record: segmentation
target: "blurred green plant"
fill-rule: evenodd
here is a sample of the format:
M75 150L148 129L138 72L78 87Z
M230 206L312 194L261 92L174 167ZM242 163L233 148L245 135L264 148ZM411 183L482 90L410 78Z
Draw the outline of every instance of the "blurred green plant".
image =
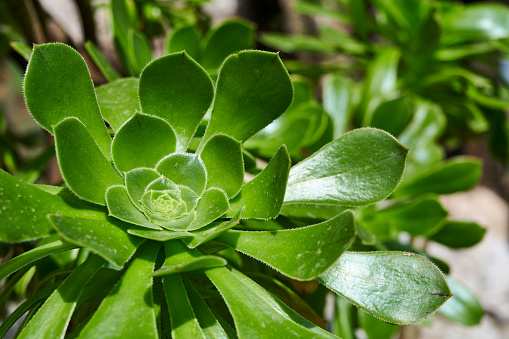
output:
M320 291L329 289L382 320L403 325L425 319L452 296L444 276L436 266L422 256L404 251L346 252L358 236L364 238L367 233L357 226L351 211L337 213L323 222L301 225L278 215L285 210L302 210L300 206L341 209L345 206L362 206L382 200L394 191L402 179L407 150L385 131L369 128L354 130L339 137L292 168L287 148L283 145L251 181L243 183L249 160L243 156L242 143L283 113L293 100L292 83L277 53L245 51L229 56L222 64L215 86L203 68L184 52L173 53L154 60L143 69L136 92L119 96L113 92L95 93L86 64L77 52L66 45L55 43L34 46L24 82L26 104L35 120L55 136L57 158L66 186L31 185L0 170L0 211L3 221L0 238L3 242L31 242L35 247L0 266L0 280L8 279L1 295L7 295L33 266L40 278L26 301L0 324L1 335L28 310L17 337L183 337L262 337L271 336L334 337L312 322L325 325L319 314L286 284L292 281L305 287L321 282ZM62 259L63 266L50 267L43 261L79 247L78 257ZM210 105L211 116L200 138L195 133ZM102 119L111 125L115 133L112 141ZM197 148L189 147L198 138Z

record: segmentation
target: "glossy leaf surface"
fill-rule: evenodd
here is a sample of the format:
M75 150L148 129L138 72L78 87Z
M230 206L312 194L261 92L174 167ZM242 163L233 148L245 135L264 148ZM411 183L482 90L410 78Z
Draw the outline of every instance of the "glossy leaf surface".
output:
M177 135L177 151L185 151L187 146L213 99L213 86L210 78L203 68L184 52L167 55L153 61L143 70L140 79L139 99L144 113L161 117L170 123Z
M431 236L430 239L434 241L452 248L464 248L473 246L481 241L486 233L486 229L480 226L476 223L471 222L447 221L439 231Z
M108 187L115 185L122 184L122 179L110 162L101 152L84 125L77 118L67 118L55 126L55 137L56 151L60 169L63 177L70 189L80 197L84 199L98 204L105 205L105 194Z
M293 93L291 81L278 55L273 53L258 51L243 51L228 57L222 65L216 86L212 115L203 140L206 141L216 134L224 133L240 141L244 141L266 126L283 113L292 101Z
M302 280L311 280L321 274L336 261L339 257L351 244L355 236L355 226L352 212L348 211L322 223L306 227L286 230L258 232L248 231L228 231L220 235L216 240L265 263L291 278Z
M228 211L229 207L228 199L226 195L222 190L215 188L208 188L203 194L198 202L196 209L196 218L192 222L187 228L188 231L196 230L208 225Z
M484 310L476 297L468 288L451 278L448 278L448 282L451 288L453 295L453 297L446 302L439 310L440 314L455 322L468 326L478 325L481 321L484 314Z
M203 161L198 156L191 154L171 154L157 163L156 167L157 171L164 175L167 178L180 185L184 185L190 188L199 196L204 192L206 186L207 176Z
M401 180L404 170L406 155L408 150L387 133L375 129L365 128L352 131L325 146L320 150L291 169L284 204L303 203L329 204L349 206L361 206L373 203L385 198L393 192Z
M274 156L264 170L253 179L244 185L238 195L230 201L231 209L227 215L231 216L245 206L243 218L247 218L268 219L277 217L280 211L284 199L289 170L291 161L286 147L283 145Z
M347 252L342 255L336 263L317 279L332 290L373 315L387 322L398 324L409 324L425 319L434 312L452 296L444 276L436 266L423 257L412 253L402 252Z
M121 172L126 172L139 167L143 167L154 168L157 163L164 157L174 152L176 147L176 137L174 132L170 125L164 120L157 117L139 113L135 113L118 131L115 135L112 145L112 155L116 168Z
M47 130L53 133L53 126L68 117L76 117L83 123L105 157L109 160L111 140L105 126L98 107L90 74L85 62L78 52L66 45L59 43L35 45L28 67L24 82L24 93L27 106L36 121Z

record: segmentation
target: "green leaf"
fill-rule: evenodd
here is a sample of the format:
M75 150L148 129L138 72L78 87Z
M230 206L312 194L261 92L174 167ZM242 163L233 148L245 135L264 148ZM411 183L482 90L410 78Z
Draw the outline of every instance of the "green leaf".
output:
M185 288L179 273L164 277L163 283L171 320L171 337L175 339L198 338L206 339L206 337L202 330L194 313L187 295Z
M253 48L254 42L254 25L248 21L239 19L225 21L220 25L207 33L207 35L204 39L202 58L202 62L201 63L205 69L217 69L229 55L239 51Z
M484 314L482 307L475 295L466 287L448 276L448 282L451 288L453 295L453 297L446 302L439 310L440 314L455 322L468 326L478 325L481 321Z
M244 169L241 143L225 135L216 135L209 140L202 149L200 156L205 166L207 173L207 188L212 187L216 187L222 189L231 200L240 190L242 186L244 177Z
M84 125L77 118L66 118L55 126L55 144L58 161L62 176L69 187L75 194L84 199L98 204L105 205L105 195L107 188L114 185L118 185L124 183L121 177L117 172L108 159L103 155Z
M209 255L205 255L198 257L191 260L182 264L172 265L164 265L153 273L152 276L166 276L172 274L197 270L201 270L209 268L225 266L227 263L226 259L217 256Z
M291 103L293 94L292 84L287 72L278 55L273 53L258 51L243 51L228 57L222 65L216 85L215 96L211 118L202 142L203 145L213 136L219 133L224 133L240 141L244 141L266 126L283 113Z
M394 194L398 196L417 195L425 193L447 194L472 189L478 182L481 175L482 165L480 160L476 158L464 156L458 156L444 163L439 163L424 171L420 174L415 176L412 180L405 182L398 188Z
M30 58L32 53L32 48L26 44L22 42L18 41L11 41L9 44L12 48L26 60L29 61Z
M90 209L83 205L65 200L61 196L53 195L38 188L38 186L30 185L14 177L0 169L0 220L2 220L0 230L0 240L4 242L19 242L36 239L48 235L52 229L51 223L46 217L47 214L60 214L68 216L77 216L85 218L98 219L105 219L106 213Z
M71 273L48 299L44 303L27 325L22 331L18 338L64 338L70 320L79 298L85 287L88 282L99 269L105 263L103 259L97 256L91 256Z
M382 321L366 312L362 310L358 310L358 315L359 323L366 333L368 339L392 339L400 328L399 326Z
M160 118L140 113L135 113L118 131L113 139L112 148L112 154L113 160L117 169L122 172L127 172L135 168L142 167L154 168L157 163L164 157L174 152L176 147L176 137L174 132L170 125L164 120Z
M129 197L130 197L134 205L141 211L143 211L143 206L141 203L142 198L145 192L145 188L151 183L162 176L159 173L153 169L147 168L137 168L125 173L125 182Z
M362 206L382 200L391 194L400 182L403 174L406 156L408 150L400 144L391 135L376 129L365 128L352 131L325 146L320 150L291 169L284 204L303 203L329 204L349 206Z
M76 117L83 123L105 157L110 160L110 150L111 140L100 113L89 71L84 60L75 50L68 46L60 43L35 45L27 70L24 82L24 92L26 104L34 119L45 129L53 134L53 126L57 125L60 121L68 117Z
M106 79L110 82L119 79L120 75L118 73L109 62L94 43L91 41L87 41L85 44L85 48L95 64L99 69Z
M226 231L215 240L233 248L238 251L249 255L267 264L273 268L290 277L299 280L310 280L317 277L330 267L351 244L355 237L355 226L352 212L347 211L325 222L318 224L301 228L287 230L258 232L246 231Z
M393 135L398 135L403 130L410 118L412 113L410 110L408 99L404 97L399 97L397 98L381 102L372 112L368 111L364 118L363 125L381 129Z
M13 273L34 262L38 260L53 254L64 251L76 248L76 245L57 240L57 241L41 246L35 248L25 252L11 259L0 266L0 282L9 277Z
M196 230L208 225L228 211L230 206L229 207L228 199L226 195L222 190L215 188L208 188L203 194L198 202L198 204L195 209L196 213L196 217L188 227L187 230L190 231Z
M387 322L398 324L409 324L425 319L433 313L452 296L444 276L436 266L423 257L412 253L402 252L347 252L342 255L336 263L317 279L330 289L371 314Z
M132 64L136 73L140 73L144 68L152 59L152 49L148 40L146 36L142 33L135 29L129 29L128 34L128 54Z
M106 201L110 215L120 220L143 227L160 230L162 228L149 221L145 215L133 204L125 186L111 186L106 193Z
M245 208L242 218L270 219L278 216L282 206L285 193L289 170L291 161L286 147L283 145L274 156L264 170L253 179L244 185L238 195L230 201L231 209L227 216L231 216L244 206Z
M354 111L353 108L352 98L353 94L353 85L349 79L340 75L328 75L325 79L323 86L323 108L331 117L334 123L334 127L333 138L336 139L348 131Z
M269 293L263 288L239 272L234 269L220 268L215 268L207 271L205 273L221 293L233 317L239 338L250 338L279 337L284 338L289 336L307 338L336 338L335 336L321 329L305 319ZM246 318L245 313L248 309L251 315Z
M86 326L81 332L79 338L158 338L157 328L152 295L152 278L150 275L153 270L156 257L160 247L152 243L146 243L140 249L127 269L125 273L115 287L103 301Z
M190 249L195 248L204 243L214 239L224 232L238 225L241 217L244 211L244 207L234 215L231 220L222 222L215 222L208 225L208 226L192 232L188 232L192 235L192 238L185 238L182 240Z
M452 248L464 248L473 246L481 241L486 233L486 229L480 226L476 223L471 222L447 221L439 231L429 238L429 239Z
M139 98L144 113L158 116L168 121L176 133L177 139L177 151L185 151L201 120L211 104L213 97L213 85L209 76L202 67L184 52L180 52L161 57L149 63L140 76Z
M159 161L156 166L157 171L175 183L189 187L192 190L199 196L201 196L205 190L207 178L206 171L202 160L198 156L191 154L183 154L172 154Z
M122 267L131 257L142 240L128 235L119 222L114 224L113 222L92 220L54 215L50 215L49 218L55 228L62 238L74 244L88 248L93 252L104 258L116 267Z
M175 29L169 34L165 43L165 49L167 53L174 53L184 51L192 58L199 61L200 53L200 33L195 25L190 25L188 26L183 26Z
M123 78L111 82L102 86L95 88L98 103L104 118L110 125L114 131L118 131L127 120L135 114L136 110L140 110L138 95L139 78Z

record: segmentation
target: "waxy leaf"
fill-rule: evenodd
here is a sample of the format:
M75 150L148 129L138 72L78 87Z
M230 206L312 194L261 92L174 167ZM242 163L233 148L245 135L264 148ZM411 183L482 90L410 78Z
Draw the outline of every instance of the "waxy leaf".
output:
M446 194L469 190L475 186L480 179L482 167L481 161L476 158L463 156L461 157L456 157L444 163L439 163L416 176L409 181L404 183L398 188L394 194L398 196L416 195L426 193Z
M255 258L265 263L289 277L300 280L311 280L321 274L335 262L339 257L351 244L355 237L355 226L352 212L346 211L332 219L319 224L295 229L259 232L247 231L226 231L215 240Z
M204 143L213 136L219 133L224 133L240 141L244 141L269 124L284 112L292 101L293 93L291 81L285 68L277 54L259 51L243 51L228 57L222 65L217 82L211 119L202 142Z
M368 339L393 339L400 327L397 325L391 324L383 321L362 310L358 310L358 319L361 326L365 331Z
M245 208L242 218L270 219L278 216L282 206L286 188L291 161L286 147L283 145L274 156L264 170L253 179L244 185L238 195L230 201L231 209L227 215L231 216L244 206Z
M106 220L106 213L95 210L86 209L86 206L63 199L63 197L46 192L38 188L46 186L38 186L30 185L0 169L0 218L1 222L0 233L0 240L6 242L18 242L36 239L48 235L52 229L51 222L45 217L49 214L56 214L102 220ZM68 193L75 197L72 193Z
M175 29L169 34L167 39L165 48L167 53L172 53L184 51L192 58L199 61L200 51L200 33L195 25L190 25L188 26L183 26Z
M449 277L447 279L453 293L453 297L446 302L439 310L440 314L455 322L468 326L478 325L481 321L484 314L484 310L474 294L467 288L455 280Z
M113 290L109 293L80 334L78 338L158 338L156 320L152 298L152 278L150 275L153 270L156 257L160 247L152 243L147 243L141 247L124 274Z
M180 52L161 57L149 63L140 76L139 98L144 113L159 116L170 123L177 135L177 151L185 151L201 120L212 102L213 96L213 85L209 76L202 67L184 52Z
M436 266L422 256L406 252L346 252L323 274L317 279L327 287L373 315L387 322L398 324L409 324L425 319L433 313L452 296L444 276Z
M125 186L111 186L106 193L106 201L110 215L120 220L140 226L159 230L162 228L149 221L145 215L133 204Z
M348 206L363 206L382 200L391 194L400 182L404 171L406 155L408 150L387 133L376 129L365 128L355 130L345 134L338 139L328 144L308 158L293 167L290 172L286 194L284 200L285 204L301 203L330 204Z
M203 162L198 156L191 154L171 154L157 163L156 167L157 171L175 183L186 186L193 190L198 196L202 195L206 187L207 175Z
M67 118L55 126L55 142L58 161L62 176L71 190L80 197L84 199L98 204L105 205L105 194L108 187L115 185L122 184L122 179L110 162L101 152L84 125L77 118Z
M171 337L175 339L199 338L206 339L206 337L202 330L194 313L189 300L180 274L174 274L163 278L163 284L164 288L171 321Z
M240 190L242 186L244 177L244 168L241 143L225 135L216 135L209 140L205 145L200 155L207 171L207 187L216 187L224 190L230 199L234 197Z
M226 259L217 256L207 255L203 255L181 264L168 266L164 265L153 273L152 276L164 276L172 274L197 270L201 270L209 268L225 266L227 263Z
M61 237L74 244L88 248L92 251L105 259L115 266L122 267L131 257L142 241L141 239L128 235L123 229L120 222L114 224L107 221L100 221L54 215L50 215L49 218L55 228Z
M233 317L239 338L289 337L314 338L336 338L335 336L323 330L305 319L269 293L263 288L235 269L219 268L207 270L205 273L221 293ZM251 315L246 318L245 313L248 309ZM239 295L244 296L239 299Z
M141 211L143 210L143 206L141 203L142 198L145 192L146 187L155 180L161 177L159 173L153 169L147 168L137 168L125 173L125 178L126 188L131 199L134 205Z
M486 233L486 229L480 226L476 223L471 222L447 221L439 231L430 237L429 239L452 248L464 248L473 246L481 241Z
M95 88L98 103L104 118L110 125L114 131L118 131L123 124L140 109L138 94L139 79L132 77L130 78L124 78L116 80L102 86Z
M113 160L117 169L122 172L126 172L139 167L143 167L154 168L157 163L164 157L174 152L176 147L176 137L174 132L170 125L164 120L160 118L140 113L135 113L118 131L113 139L112 148L112 154Z
M105 263L103 259L98 256L91 256L70 274L57 289L44 303L17 338L64 338L70 320L79 298L85 287L88 282L103 265Z
M189 231L197 230L209 224L224 214L228 211L229 207L228 199L224 192L216 188L207 189L201 197L196 208L196 218L192 222L187 229Z
M201 63L205 69L217 69L229 55L233 54L233 53L252 48L254 44L254 29L253 24L248 21L236 19L225 21L219 26L209 31L205 39L202 55Z
M49 132L53 133L53 126L57 125L60 121L68 117L76 117L83 123L105 157L110 160L110 151L111 139L101 116L96 99L93 85L90 74L85 62L78 52L66 45L59 43L35 45L28 65L24 83L24 93L27 106L34 119Z

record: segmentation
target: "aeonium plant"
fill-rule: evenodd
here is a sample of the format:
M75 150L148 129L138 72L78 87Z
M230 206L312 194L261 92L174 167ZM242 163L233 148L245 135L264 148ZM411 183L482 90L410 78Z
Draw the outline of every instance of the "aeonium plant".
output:
M283 206L315 205L364 206L389 197L402 179L407 149L382 130L366 128L347 133L293 167L284 144L251 181L244 180L247 158L242 143L282 114L293 100L292 83L277 54L259 51L245 51L229 56L222 65L215 86L203 68L183 51L152 60L143 70L139 79L120 79L95 90L85 63L78 53L64 44L35 45L28 65L24 86L26 104L35 120L55 136L56 153L65 186L31 185L0 171L0 240L12 243L32 240L35 247L0 266L0 280L8 279L7 294L31 266L39 270L43 258L79 247L79 255L65 271L42 269L33 294L0 324L0 335L28 310L28 314L18 331L18 337L85 338L191 338L295 336L309 338L335 337L315 324L295 291L281 287L289 298L280 299L276 289L258 285L234 258L252 257L279 273L270 278L284 277L302 281L315 280L375 316L392 323L405 324L421 321L452 296L443 274L426 258L407 252L346 252L357 235L353 212L346 211L318 224L276 230L270 228L270 219L277 218ZM249 219L255 219L262 232L242 227ZM204 133L196 133L208 110L211 114ZM112 139L103 120L111 126ZM243 256L231 257L231 250Z

